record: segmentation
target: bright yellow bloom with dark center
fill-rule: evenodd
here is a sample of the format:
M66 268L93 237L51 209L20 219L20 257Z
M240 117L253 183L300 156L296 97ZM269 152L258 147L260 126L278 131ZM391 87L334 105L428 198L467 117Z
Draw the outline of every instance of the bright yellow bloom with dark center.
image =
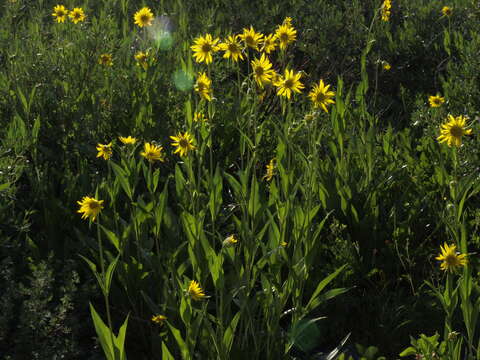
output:
M300 93L304 86L300 81L301 75L300 71L296 73L292 70L285 69L284 76L280 76L279 80L273 84L277 87L277 95L286 97L290 100L292 92Z
M272 158L269 163L269 164L266 165L266 173L263 177L262 179L264 179L267 181L271 181L271 180L275 174L275 170L276 166L275 161L277 160L274 158Z
M151 321L159 325L162 325L165 320L167 320L167 317L163 315L154 315L156 316L152 316Z
M144 7L138 11L134 14L134 24L138 25L141 28L145 26L151 26L154 16L150 9L148 7Z
M234 235L229 235L223 242L223 246L226 247L231 247L235 245L238 241Z
M472 129L467 129L466 122L466 118L461 115L455 118L451 115L448 115L448 122L441 125L441 135L437 139L440 143L447 142L448 146L453 146L460 147L462 143L462 135L472 135Z
M64 23L67 17L68 11L63 5L56 5L54 8L54 13L53 11L52 15L58 23Z
M194 45L191 46L192 51L195 53L193 55L197 63L205 62L207 64L212 63L213 59L212 54L220 49L217 44L219 42L218 38L213 39L211 34L206 34L204 37L200 36L194 40Z
M451 16L453 12L453 9L452 8L448 6L444 6L442 9L442 12L443 16Z
M86 196L84 197L83 197L81 201L76 202L80 205L80 209L76 212L81 213L83 213L82 218L83 219L87 219L88 217L91 221L95 221L96 218L99 214L103 208L103 204L104 200L97 200L97 199Z
M83 22L85 20L85 16L86 17L82 8L74 8L69 14L70 19L76 24L79 22Z
M153 162L158 161L164 162L165 160L165 156L163 152L163 147L161 146L157 146L157 145L146 142L145 144L144 142L144 150L139 154L142 156L150 162L153 163Z
M132 137L132 136L125 137L119 136L119 140L125 145L132 145L136 143L137 139Z
M97 146L96 148L98 152L97 157L102 157L106 160L107 160L111 157L113 153L112 148L112 142L108 143L110 144L97 144Z
M99 63L99 64L107 66L113 66L113 64L112 55L107 53L103 54L101 54L98 61Z
M335 96L335 92L329 90L330 85L325 85L323 81L324 80L320 80L318 84L315 84L313 88L309 94L309 96L315 108L321 108L328 113L327 105L335 103L335 101L331 99Z
M255 59L251 62L253 73L254 78L259 86L263 88L265 84L270 83L275 72L270 68L272 68L272 64L266 55L262 54L260 59Z
M224 43L221 43L219 46L220 50L225 51L223 58L229 59L230 57L234 62L238 62L239 59L243 61L242 47L239 41L239 35L231 35L226 38Z
M381 8L381 17L382 21L387 22L388 22L391 14L391 0L385 0L382 5Z
M140 51L136 53L134 57L137 62L137 66L142 66L142 67L145 71L148 67L148 61L147 63L148 57L148 52L144 52Z
M239 35L240 39L244 42L245 46L246 46L258 51L259 50L259 46L262 40L264 35L260 33L257 33L251 25L249 29L245 28L243 30L243 34Z
M187 293L193 300L198 301L206 298L207 297L204 292L203 290L198 283L194 280L192 280L189 285L188 290L187 288Z
M440 266L442 270L447 271L454 272L457 267L465 266L468 262L466 258L468 256L465 254L460 254L456 252L456 246L454 245L449 246L447 243L444 243L443 248L441 245L441 254L435 258L442 262Z
M194 91L198 93L202 98L208 100L206 101L211 101L212 99L212 94L211 81L208 77L205 72L203 73L199 73L198 76L196 83L194 86Z
M430 107L440 107L444 102L445 104L445 98L440 96L438 93L436 96L431 96L429 97L429 101Z
M187 155L189 151L195 150L196 148L193 144L193 139L191 135L187 132L183 133L185 134L180 133L179 132L177 136L171 136L169 137L173 140L172 145L172 146L176 147L174 154L177 153L182 157Z
M275 50L277 46L277 36L274 34L269 34L264 37L262 44L261 51L267 54L269 54Z
M285 50L287 48L288 44L293 43L296 39L296 31L291 24L292 23L283 23L283 24L277 27L275 34L277 38L279 41L281 50Z

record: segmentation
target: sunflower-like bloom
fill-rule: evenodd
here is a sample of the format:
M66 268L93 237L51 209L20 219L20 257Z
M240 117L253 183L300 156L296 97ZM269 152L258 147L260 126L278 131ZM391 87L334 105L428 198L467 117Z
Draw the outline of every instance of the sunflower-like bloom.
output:
M335 103L335 101L331 99L335 96L335 92L329 90L330 85L325 85L323 81L324 80L320 80L318 84L315 84L308 96L309 96L315 108L321 108L328 113L327 105Z
M299 72L296 73L292 70L285 69L284 76L280 76L279 80L277 80L274 84L277 88L277 95L286 97L290 100L292 92L301 93L301 89L305 87L300 81L301 73Z
M58 23L64 23L66 19L68 14L68 10L66 9L64 5L56 5L54 8L52 15Z
M74 8L69 14L68 16L70 17L71 21L75 23L76 25L78 22L82 22L84 21L86 17L82 8Z
M268 54L269 54L275 50L277 46L277 36L274 34L269 34L264 37L261 48L260 50L265 53Z
M137 139L132 137L132 136L125 137L119 136L119 140L125 145L132 145L136 143Z
M113 64L112 55L107 53L103 53L105 54L101 54L98 61L99 64L107 66L113 66Z
M382 21L387 22L389 21L391 13L391 0L385 0L382 5L381 8L381 17Z
M251 62L253 73L254 78L259 86L263 88L265 84L271 82L274 72L271 68L272 68L272 64L268 58L263 53L259 59L255 59Z
M452 8L448 6L444 6L442 9L442 12L443 16L447 16L447 17L452 15L453 11L453 9Z
M261 178L267 181L271 181L271 180L275 174L276 165L275 161L277 160L274 158L272 158L269 163L269 164L266 165L266 174Z
M183 133L185 134L179 133L178 132L177 136L171 136L169 137L173 140L172 145L172 146L176 147L174 154L177 153L182 157L187 155L189 151L195 150L196 147L193 144L193 139L191 135L187 132Z
M106 160L110 159L113 153L112 148L112 142L108 143L110 144L97 144L97 146L96 148L98 152L97 157L102 157Z
M223 242L223 246L226 247L231 247L235 245L238 241L234 235L229 235Z
M87 219L88 217L91 221L95 221L96 218L99 214L103 208L103 204L104 200L97 200L97 199L86 196L84 196L81 201L77 201L78 205L80 205L80 209L76 212L80 213L84 213L82 215L82 219Z
M444 102L445 104L445 98L438 94L435 96L431 96L429 97L429 101L430 107L440 107Z
M207 64L212 63L213 59L212 54L219 50L218 44L219 40L218 38L213 39L211 34L206 34L205 36L201 36L197 37L194 41L194 45L190 47L194 53L193 55L197 63L205 62Z
M162 315L154 315L153 317L152 315L151 321L159 325L162 325L167 318L166 316Z
M454 272L457 267L465 266L468 262L466 258L468 256L465 254L461 254L456 252L456 246L454 245L449 246L446 242L443 246L444 247L440 246L441 250L441 254L436 257L436 260L442 261L440 266L442 270L447 271Z
M466 122L466 118L461 115L455 118L451 115L448 115L448 122L441 125L441 135L437 139L440 143L447 142L448 146L453 146L460 147L462 143L462 135L472 135L472 129L467 129Z
M259 50L259 46L262 40L264 35L260 33L257 33L251 25L249 29L245 28L243 30L243 34L239 35L240 39L244 42L245 46L246 46L258 51Z
M194 86L194 91L198 93L202 98L208 100L206 101L211 101L212 99L212 94L211 81L208 77L205 72L203 73L199 73L198 76L196 83Z
M142 156L146 159L151 163L158 161L164 162L165 160L165 155L163 152L163 147L161 146L157 146L157 145L146 142L145 144L144 142L144 150L139 154Z
M206 298L207 297L204 292L202 288L200 287L199 283L194 280L192 280L189 285L188 290L187 288L187 293L193 300L198 301Z
M219 46L220 50L225 51L223 58L229 59L230 57L234 62L238 62L239 59L243 61L242 47L240 43L239 42L239 35L232 35L227 37L223 43L219 44Z
M147 52L138 51L134 56L137 63L137 66L142 66L142 67L145 71L148 67L148 61L147 63L149 53Z
M284 22L283 24L278 26L276 30L275 34L278 39L280 44L280 48L282 51L286 49L288 45L288 44L293 43L296 39L296 31L291 24L292 23L286 23Z
M150 9L148 7L144 7L138 11L134 14L134 24L138 25L141 28L145 26L151 26L154 16Z

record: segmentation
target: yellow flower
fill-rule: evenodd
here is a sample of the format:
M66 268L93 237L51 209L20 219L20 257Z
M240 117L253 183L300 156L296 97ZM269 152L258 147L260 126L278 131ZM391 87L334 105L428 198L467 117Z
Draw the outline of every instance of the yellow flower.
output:
M76 202L80 205L80 209L76 212L81 213L83 213L82 218L83 219L89 218L91 221L95 221L96 218L99 214L103 208L103 204L104 200L97 200L97 199L86 196L84 196L81 201Z
M267 54L269 54L275 50L277 46L277 38L275 34L269 34L264 37L262 44L261 51Z
M448 122L441 125L441 135L437 139L440 143L447 142L448 146L453 146L460 147L462 143L462 135L472 135L472 129L466 129L466 118L461 115L455 118L451 115L448 115Z
M335 103L335 101L331 99L335 96L335 92L329 90L330 85L325 85L323 81L324 80L320 80L318 84L315 84L313 88L309 94L309 96L315 108L321 107L324 111L328 113L327 105Z
M138 11L134 14L134 24L138 25L141 28L145 26L150 26L152 25L152 21L154 17L153 13L151 11L148 7L144 7Z
M54 13L53 11L52 16L56 19L57 23L61 23L65 22L68 12L68 10L62 5L56 5L54 8Z
M381 8L381 17L382 21L388 22L391 14L391 0L385 0L382 5Z
M223 242L223 246L226 247L230 247L238 243L238 241L234 235L229 235Z
M220 49L217 44L219 42L218 38L213 39L211 34L206 34L204 37L200 36L194 40L194 44L190 47L194 53L193 55L197 63L205 62L207 64L212 63L213 59L212 54Z
M429 97L429 101L430 107L439 107L445 102L445 98L438 94L435 96L431 96Z
M204 122L208 121L208 120L203 113L199 112L195 112L194 114L193 121L196 122Z
M136 53L134 57L137 62L137 66L142 66L145 71L148 67L148 61L147 63L148 57L148 52L145 53L145 52L140 51Z
M283 22L284 26L285 25L291 26L292 20L292 18L290 17L286 17Z
M97 157L102 157L106 160L107 160L111 157L113 153L112 148L112 142L108 143L110 144L97 144L97 146L96 148L98 151Z
M132 144L132 145L136 143L137 139L132 137L132 136L125 137L119 136L119 139L123 144L127 145Z
M250 26L250 29L244 28L243 30L243 34L239 35L240 39L244 42L245 46L246 46L258 51L258 47L261 42L264 35L260 33L255 32L253 26Z
M70 19L76 24L79 22L83 22L85 20L85 16L84 12L82 8L74 8L69 14Z
M266 173L263 177L262 179L264 179L267 181L271 181L275 173L276 164L275 163L276 158L272 158L269 163L269 164L266 165Z
M442 12L443 16L451 16L453 12L453 9L452 8L448 6L444 6L442 9Z
M260 87L263 88L264 84L271 82L274 72L271 68L272 68L272 64L266 56L262 54L260 59L255 59L251 62L253 73L254 78Z
M192 280L189 285L188 290L187 288L187 293L192 299L196 301L204 299L207 297L202 289L198 283L194 280Z
M157 146L157 145L146 142L145 144L144 142L144 150L139 154L142 156L150 162L152 163L156 161L160 161L164 163L165 159L162 146Z
M275 34L279 41L281 50L285 50L286 49L288 45L296 40L296 31L291 24L290 22L286 23L284 22L283 24L278 26L276 30Z
M285 75L280 77L280 79L274 84L277 88L277 95L286 97L290 100L292 92L301 93L301 91L304 87L300 81L301 73L299 72L296 73L292 70L285 69Z
M151 321L157 324L162 325L165 320L167 320L167 317L163 315L154 315L153 317L152 315Z
M189 151L193 150L196 148L193 144L193 139L191 135L187 132L183 133L185 134L178 133L178 135L176 136L170 136L170 137L173 141L172 146L177 147L173 154L178 153L182 157L187 155Z
M196 83L194 86L194 91L198 93L199 93L200 96L208 101L212 101L212 96L211 81L207 76L205 72L203 73L199 73L198 76Z
M219 46L220 50L225 51L223 58L229 59L230 57L234 62L238 62L238 59L243 60L242 48L241 45L238 40L239 40L239 35L231 35L226 38L225 42L220 44Z
M100 65L111 66L113 65L112 55L111 54L103 53L105 54L101 54L98 61Z
M435 258L437 260L442 261L441 266L440 264L442 270L447 271L454 272L457 267L464 266L467 264L466 254L460 254L456 252L456 246L454 245L449 246L446 242L443 246L444 247L440 246L441 250L441 254Z
M392 70L391 69L391 65L388 62L384 61L383 64L383 70L388 71Z

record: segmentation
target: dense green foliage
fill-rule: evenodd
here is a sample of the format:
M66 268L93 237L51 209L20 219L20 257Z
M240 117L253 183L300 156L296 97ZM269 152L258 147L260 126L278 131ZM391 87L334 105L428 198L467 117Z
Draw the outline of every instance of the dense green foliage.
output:
M432 351L443 359L477 359L480 352L477 318L480 303L476 251L480 244L479 178L480 54L480 8L477 0L458 0L453 4L425 0L393 1L389 21L381 21L382 1L367 0L153 1L105 0L65 1L65 8L82 7L87 18L80 23L54 21L54 1L4 0L0 8L0 289L0 357L8 359L100 359L125 359L160 359L322 359L336 351L340 360L355 356L371 359L421 355L433 359ZM250 60L260 56L251 49L244 52L246 59L237 65L217 54L209 65L195 63L190 46L196 37L209 33L222 39L251 25L259 32L272 34L288 15L297 31L296 42L270 55L275 70L281 74L285 68L301 71L304 91L288 100L277 95L273 84L260 88L252 77ZM465 116L472 132L458 149L436 141L448 115ZM452 272L441 271L437 257L443 244L455 244L458 251L468 255L468 264ZM307 94L321 78L336 94L328 112L313 109ZM78 202L85 196L104 200L104 207L95 222L81 219ZM187 131L193 136L196 149L183 156L174 155L170 137ZM192 87L200 71L211 77L214 100L201 99ZM166 161L148 162L140 155L145 141L163 146ZM156 14L153 26L141 28L134 24L134 14L146 5ZM113 142L113 156L107 160L97 156L96 145ZM194 279L209 297L198 302L187 290ZM429 96L439 94L447 100L439 107L429 107ZM149 53L147 66L140 66L134 57L140 51ZM131 135L139 140L133 145L123 145L117 137ZM112 67L99 63L100 54L112 54ZM266 177L266 166L274 159L273 178ZM151 321L153 315L166 315L162 324ZM197 112L202 112L208 121L193 121ZM443 6L452 6L451 16L442 15ZM226 241L232 234L239 242Z

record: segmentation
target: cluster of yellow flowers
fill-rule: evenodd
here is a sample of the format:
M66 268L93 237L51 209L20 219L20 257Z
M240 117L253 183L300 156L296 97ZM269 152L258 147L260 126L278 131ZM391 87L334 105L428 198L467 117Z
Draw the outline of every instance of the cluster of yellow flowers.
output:
M384 1L381 7L381 17L382 21L388 22L390 18L391 14L391 9L392 5L391 4L391 0L384 0Z
M291 18L287 17L277 28L273 34L265 35L256 31L252 26L243 29L243 33L227 36L223 42L209 34L197 37L191 47L195 61L199 63L211 64L215 53L223 51L223 58L237 62L249 57L248 49L261 52L260 57L256 57L251 61L252 75L259 88L263 89L266 85L271 84L276 87L277 96L286 97L289 101L294 93L301 93L305 87L300 80L303 73L286 68L283 74L278 73L274 70L273 65L268 56L278 48L283 52L291 44L296 41L297 32L293 27ZM315 108L320 108L328 112L327 106L334 103L335 92L329 90L330 85L325 85L322 79L312 89L308 95ZM214 98L210 79L205 72L199 72L194 88L201 98L210 101Z
M76 7L72 10L70 11L66 9L64 5L56 5L54 8L52 15L57 22L58 23L64 23L67 17L68 16L75 25L79 22L83 22L84 21L86 17L82 8L78 8Z

